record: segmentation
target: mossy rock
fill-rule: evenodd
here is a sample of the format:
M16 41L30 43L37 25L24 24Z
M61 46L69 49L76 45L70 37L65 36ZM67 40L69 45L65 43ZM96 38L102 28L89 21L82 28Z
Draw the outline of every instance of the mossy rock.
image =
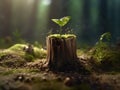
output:
M25 44L16 44L11 47L6 50L9 50L14 52L18 52L19 54L22 53L24 55L22 56L27 55L28 57L28 54L25 54L27 53L23 50L25 47L29 47ZM46 50L45 50L42 48L34 47L33 45L34 54L34 58L41 58L39 59L44 58L46 57Z
M46 57L46 50L45 50L41 48L35 47L33 45L34 55L28 53L23 49L28 46L25 44L16 44L7 49L0 51L0 60L4 59L2 58L10 55L14 55L20 57L24 59L26 59L26 61L33 61L33 60L37 59L41 59ZM30 60L28 60L28 59L29 59Z

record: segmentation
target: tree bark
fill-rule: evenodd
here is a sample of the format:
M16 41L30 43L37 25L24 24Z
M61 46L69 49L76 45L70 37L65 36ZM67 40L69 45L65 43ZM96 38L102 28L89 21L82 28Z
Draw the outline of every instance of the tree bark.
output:
M49 69L57 71L68 71L75 70L76 66L77 57L76 50L76 38L74 37L64 38L48 37L47 37L46 41L47 39L47 64L49 68Z

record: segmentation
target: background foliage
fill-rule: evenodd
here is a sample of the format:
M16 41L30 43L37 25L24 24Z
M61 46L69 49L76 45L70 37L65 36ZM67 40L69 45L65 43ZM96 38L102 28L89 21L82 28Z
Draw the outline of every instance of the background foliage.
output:
M18 39L17 42L24 42L19 38L21 38L28 42L32 42L37 41L43 44L44 46L45 42L45 38L48 34L49 33L56 33L59 28L59 27L54 24L51 20L53 18L60 18L64 16L71 16L71 20L70 22L64 29L69 31L72 29L75 34L77 35L78 43L83 45L88 44L93 44L98 40L99 36L105 32L109 32L112 33L113 41L120 39L120 11L120 0L0 0L0 45L3 45L7 43L11 43L15 42L16 39Z

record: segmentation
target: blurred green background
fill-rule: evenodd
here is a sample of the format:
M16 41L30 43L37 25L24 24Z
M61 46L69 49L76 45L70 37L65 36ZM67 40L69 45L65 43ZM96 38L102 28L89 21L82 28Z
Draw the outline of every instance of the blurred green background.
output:
M13 44L14 43L21 43L25 41L28 42L33 43L37 41L43 45L45 45L45 42L46 36L52 33L56 33L59 28L58 26L54 24L51 20L53 18L60 18L64 16L71 16L71 19L69 23L66 27L63 28L66 30L71 31L77 35L77 43L80 45L86 45L84 44L92 45L96 43L102 33L109 32L112 34L112 41L115 42L120 39L120 0L0 0L0 48L5 47L5 45L9 46Z

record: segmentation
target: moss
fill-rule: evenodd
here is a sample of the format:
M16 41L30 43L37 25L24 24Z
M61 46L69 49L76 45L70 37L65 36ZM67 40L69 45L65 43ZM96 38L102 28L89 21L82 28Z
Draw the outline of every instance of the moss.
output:
M28 46L25 44L16 44L7 49L14 51L23 51L23 48Z
M24 50L23 49L28 46L25 44L16 44L7 49L0 51L0 59L8 59L6 60L11 59L11 61L13 61L12 58L13 59L17 56L18 57L20 57L16 59L20 59L19 62L20 60L24 59L28 62L29 61L33 61L38 58L39 59L46 58L47 51L42 48L34 47L33 45L34 53L33 55L28 53ZM15 57L13 57L14 55Z
M9 48L4 50L2 53L7 54L12 54L17 55L22 57L26 54L25 53L23 50L24 47L27 47L27 45L23 44L16 44L14 45ZM1 53L1 52L0 51L0 53Z
M72 37L76 38L76 35L72 34L62 34L64 35L58 34L51 34L53 35L49 35L48 37L59 38L68 38Z
M46 56L46 52L47 54L46 50L45 50L42 48L34 47L33 45L34 55L33 54L34 58L45 58ZM19 54L19 51L23 51L20 53L24 53L24 55L26 55L25 51L22 49L28 46L24 44L16 44L14 45L7 50L15 51L16 53L16 50ZM27 54L27 56L28 56L28 55Z
M120 51L115 49L116 48L111 47L107 44L104 42L100 42L102 43L98 43L93 49L91 53L92 58L93 57L95 65L96 66L104 70L117 70L115 71L120 70L120 66L119 68L120 64Z
M26 53L24 57L25 59L25 60L29 62L34 61L35 57L34 59L34 56Z
M34 54L35 52L34 56L37 58L41 58L39 59L46 58L47 52L47 51L42 48L40 48L34 47Z

